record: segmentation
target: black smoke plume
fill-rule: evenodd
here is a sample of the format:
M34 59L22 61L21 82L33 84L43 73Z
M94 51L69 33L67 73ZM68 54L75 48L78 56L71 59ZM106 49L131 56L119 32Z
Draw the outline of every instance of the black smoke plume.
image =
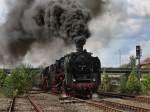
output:
M75 43L79 38L84 38L85 40L90 37L90 32L88 28L88 22L91 20L92 16L97 15L100 5L101 1L99 0L95 0L92 2L97 3L91 6L85 2L87 0L33 0L15 0L15 4L11 9L8 15L7 22L3 25L5 29L4 33L6 37L8 47L8 51L10 58L16 61L19 59L23 59L23 58L32 47L33 43L48 43L46 42L52 43L56 40L59 39L64 41L64 46L68 46ZM57 46L53 46L56 47L57 49Z

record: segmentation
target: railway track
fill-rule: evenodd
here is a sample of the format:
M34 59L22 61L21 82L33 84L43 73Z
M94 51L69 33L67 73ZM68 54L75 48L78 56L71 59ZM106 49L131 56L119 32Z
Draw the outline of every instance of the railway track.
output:
M8 112L36 112L34 105L31 104L27 97L18 97L20 98L16 97L18 98L14 97L11 102Z
M119 103L108 101L103 100L99 101L93 100L84 100L72 97L68 97L64 98L65 97L60 97L59 99L61 104L80 104L81 107L81 103L83 105L87 105L93 107L99 108L99 109L104 111L107 112L111 112L109 111L114 112L121 112L125 111L130 112L128 111L133 112L150 112L150 109L145 108L136 106L129 105L125 104ZM122 97L134 98L134 96L130 96L125 95L123 96Z
M0 112L8 112L10 106L10 102L13 100L10 98L3 97L5 98L0 98Z
M132 112L150 112L150 109L143 108L141 107L133 106L129 104L125 104L114 102L103 100L99 101L93 101L96 102L101 103L110 107L112 107L123 111Z
M118 109L113 108L103 104L103 103L98 102L93 100L89 100L89 101L76 98L70 97L67 98L60 98L60 102L63 104L74 103L72 104L77 103L82 103L82 105L86 105L90 107L95 107L95 109L99 112L100 110L106 112L124 112Z
M50 94L45 94L45 93L43 94L39 94L31 95L31 100L32 100L35 105L36 103L36 107L38 107L38 112L105 112L102 109L93 107L94 106L90 106L93 104L88 103L87 105L86 100L82 100L77 98L69 97L61 97L57 95L49 93ZM120 112L122 111L117 111L119 112ZM109 112L111 111L106 111ZM115 112L116 112L116 111L112 111ZM116 108L115 110L117 110Z
M37 112L76 112L71 109L61 104L58 100L58 96L45 93L40 93L42 94L38 94L30 95L30 99L33 104L35 104L35 105Z
M135 101L143 103L147 103L150 104L150 97L139 96L131 95L124 94L116 93L111 93L108 92L104 93L97 93L100 95L110 97L119 98L128 100Z
M98 100L100 101L94 100L84 100L72 97L62 97L50 94L45 93L41 93L39 94L31 94L30 96L21 98L14 98L11 102L10 108L5 110L7 112L150 112L150 109L143 108L129 105L128 104L124 104L111 101L103 100ZM8 102L10 102L9 100Z
M148 103L150 104L150 97L138 96L137 97L136 96L134 100L141 102Z
M71 98L69 97L67 98L63 98L59 99L61 100L61 103L85 103L86 105L95 107L100 109L106 112L125 112L123 111L130 112L150 112L150 109L147 109L139 107L129 105L125 104L118 103L109 101L101 100L102 101L90 100L83 100L75 98Z

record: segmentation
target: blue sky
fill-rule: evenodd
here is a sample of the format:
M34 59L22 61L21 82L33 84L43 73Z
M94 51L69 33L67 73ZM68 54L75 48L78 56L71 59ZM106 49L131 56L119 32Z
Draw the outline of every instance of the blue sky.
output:
M89 25L89 27L92 33L92 36L88 41L86 46L87 50L92 52L101 59L102 63L102 66L106 66L113 67L117 66L120 64L120 60L119 58L121 53L121 63L121 64L126 63L128 62L129 56L134 55L135 55L135 46L137 45L141 45L143 54L142 55L142 59L147 58L145 57L150 57L150 0L112 0L112 2L107 6L107 10L104 14L99 16L99 17L93 19ZM6 20L6 16L8 11L5 3L4 1L6 0L0 0L0 24L4 23Z
M107 12L103 15L99 17L98 18L98 19L91 24L92 30L94 33L93 35L96 39L91 42L92 43L89 49L92 48L91 51L93 51L98 48L98 49L95 53L100 57L103 66L110 66L110 67L114 66L118 66L120 63L120 54L121 56L121 64L128 63L129 59L129 56L134 55L135 55L135 49L136 45L141 45L142 49L142 60L148 57L150 57L150 0L113 0L113 1L109 7L109 12ZM99 41L99 42L96 41L100 40ZM91 47L94 46L94 48Z

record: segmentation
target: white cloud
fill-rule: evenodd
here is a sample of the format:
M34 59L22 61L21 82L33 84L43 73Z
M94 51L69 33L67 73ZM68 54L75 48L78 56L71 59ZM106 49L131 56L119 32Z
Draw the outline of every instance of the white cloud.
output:
M148 58L150 57L150 51L149 53L150 49L150 40L146 41L143 41L139 42L138 46L139 44L141 47L142 53L141 60L145 60L143 59ZM128 54L123 56L123 58L124 56L127 63L128 61L130 56L136 56L136 46L135 46L131 48Z
M150 9L149 11L150 5L150 0L128 0L128 2L122 2L125 0L114 0L108 7L107 12L103 15L97 18L91 22L90 27L90 28L92 32L92 38L88 40L86 47L88 49L92 52L94 52L94 54L99 56L102 62L102 66L118 66L120 62L119 61L119 48L121 51L121 63L128 63L130 55L134 55L135 57L135 46L138 44L142 45L143 50L143 54L144 53L150 49L150 46L148 46L150 43L147 42L147 44L144 42L144 44L141 44L141 41L144 41L145 38L148 34L148 30L150 25L150 18L144 17L149 14L150 14ZM145 56L150 56L150 53L147 53L143 55L143 59ZM140 18L133 17L136 16L144 16Z
M7 9L6 5L5 0L0 0L0 24L4 23L6 21Z
M130 15L141 16L143 16L150 15L150 0L128 0L129 8L128 6L128 11Z
M125 0L114 0L113 2L109 3L105 6L106 10L104 14L96 18L91 21L89 27L92 33L92 37L91 38L89 42L88 40L87 47L89 43L95 43L96 41L96 49L98 45L97 45L99 41L99 48L106 47L108 46L112 39L114 39L122 37L122 35L121 33L125 31L124 26L126 26L125 22L126 23L128 19L128 17L126 11L126 7L124 2L123 1ZM121 7L120 4L123 4ZM93 47L95 47L94 45Z
M150 49L150 39L149 41L145 41L141 42L142 54L142 58L145 58L150 57L150 51L149 53Z

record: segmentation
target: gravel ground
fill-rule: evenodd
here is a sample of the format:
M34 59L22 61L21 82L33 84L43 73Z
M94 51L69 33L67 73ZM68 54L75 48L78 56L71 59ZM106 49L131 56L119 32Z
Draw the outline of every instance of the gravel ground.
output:
M43 108L44 112L104 112L98 108L87 106L86 104L82 103L75 103L61 104L59 100L59 97L53 95L47 94L35 94L35 95L31 95L31 97L33 96L33 98L37 104L41 105L39 106Z
M9 98L7 98L3 97L5 98L0 98L0 112L7 112L9 108L11 99Z
M136 101L125 100L117 98L108 98L103 100L110 101L118 103L125 104L129 105L143 108L150 109L150 104L144 103L143 103Z
M40 93L42 94L36 94L30 95L33 100L34 100L36 104L40 106L44 111L45 112L69 112L68 109L67 109L62 105L58 102L58 97L48 94L44 94Z
M14 110L14 112L36 112L34 109L34 108L31 104L28 99L24 98L16 98Z
M87 106L86 104L81 103L78 103L74 104L65 104L65 107L69 107L73 110L75 111L73 112L104 112L104 111L99 109L99 108Z

